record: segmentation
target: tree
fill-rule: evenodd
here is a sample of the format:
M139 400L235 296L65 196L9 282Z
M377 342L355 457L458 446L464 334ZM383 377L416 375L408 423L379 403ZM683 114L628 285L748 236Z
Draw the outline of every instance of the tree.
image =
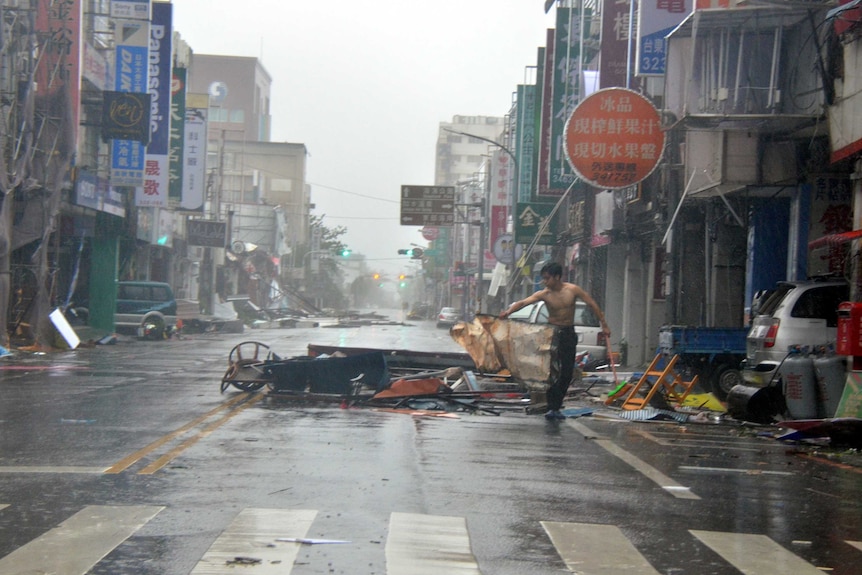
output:
M310 254L314 251L324 254L329 254L329 257L320 257L318 261L319 270L315 278L315 286L314 290L319 300L323 302L323 307L339 309L346 309L348 301L342 289L343 277L340 267L342 260L340 255L347 249L347 245L340 239L348 230L341 225L331 229L323 224L325 215L317 216L312 215L310 219L310 227L320 229L320 238L319 245L313 250L307 245L300 252L304 254L301 264L307 265L310 259L304 256ZM306 280L306 287L312 285Z

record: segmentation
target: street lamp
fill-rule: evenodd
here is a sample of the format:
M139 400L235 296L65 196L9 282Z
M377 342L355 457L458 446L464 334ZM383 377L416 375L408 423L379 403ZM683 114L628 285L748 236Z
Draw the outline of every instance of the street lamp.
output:
M306 260L312 255L319 254L331 254L330 250L311 250L307 252L306 252L304 256L303 257L302 267L304 268L306 264Z

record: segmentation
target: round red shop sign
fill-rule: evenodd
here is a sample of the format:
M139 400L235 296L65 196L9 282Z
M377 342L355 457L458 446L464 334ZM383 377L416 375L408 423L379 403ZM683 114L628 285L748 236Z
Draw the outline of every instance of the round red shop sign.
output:
M593 93L582 101L573 111L565 126L564 139L566 154L571 165L578 176L593 186L610 189L626 188L643 180L656 168L662 156L665 142L665 134L661 127L660 114L650 101L638 93L624 88L607 88Z

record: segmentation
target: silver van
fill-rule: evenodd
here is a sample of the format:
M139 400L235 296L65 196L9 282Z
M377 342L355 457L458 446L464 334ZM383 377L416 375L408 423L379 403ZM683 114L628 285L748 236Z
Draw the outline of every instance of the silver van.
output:
M789 348L799 346L815 349L820 346L834 346L837 338L838 307L841 302L848 300L849 284L841 279L830 278L807 281L780 282L776 288L760 306L752 322L746 341L746 358L743 362L742 376L748 385L763 386L770 384L777 369L787 356Z
M151 339L162 339L175 327L177 320L177 304L172 290L169 284L161 282L145 281L120 281L118 285L114 322L118 331L133 331L140 337Z

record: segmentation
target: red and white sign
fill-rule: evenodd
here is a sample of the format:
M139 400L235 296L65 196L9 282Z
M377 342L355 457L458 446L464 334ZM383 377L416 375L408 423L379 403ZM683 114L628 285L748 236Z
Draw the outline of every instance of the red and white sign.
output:
M661 128L660 114L650 101L636 92L622 88L609 88L595 92L583 100L575 109L566 124L564 138L567 157L575 172L584 180L594 186L607 189L619 189L628 187L645 179L658 165L664 149L665 135Z
M439 236L439 228L435 227L426 227L421 228L421 233L424 239L430 241L436 240Z

